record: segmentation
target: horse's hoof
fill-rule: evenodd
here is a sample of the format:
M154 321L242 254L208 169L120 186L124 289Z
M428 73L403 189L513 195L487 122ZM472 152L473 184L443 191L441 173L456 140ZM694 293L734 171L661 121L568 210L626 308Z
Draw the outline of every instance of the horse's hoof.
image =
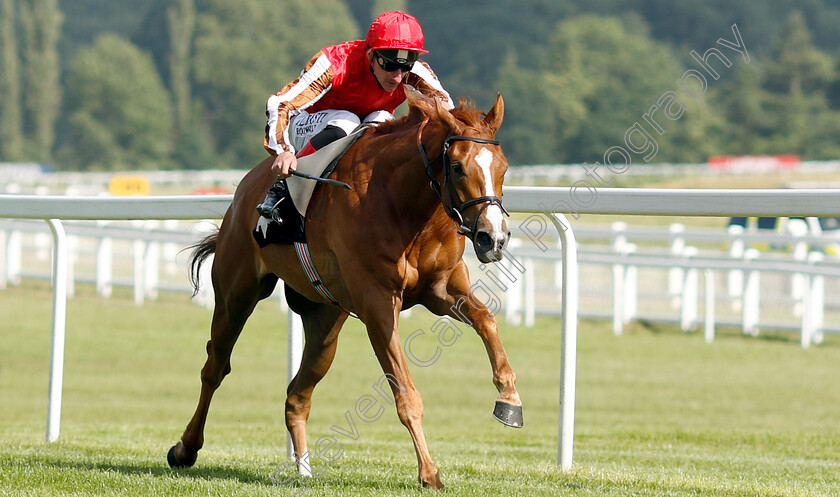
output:
M176 453L176 450L180 445L183 450L183 446L182 442L178 442L176 445L172 446L168 452L167 457L167 462L171 468L187 468L193 466L197 457L197 453L190 458L184 459L179 459Z
M510 427L519 428L523 427L524 422L523 420L522 407L502 402L497 401L493 413L494 417L503 424Z
M430 488L434 490L444 490L444 486L440 479L438 470L436 472L432 481L426 481L420 478L420 480L422 487L426 487Z

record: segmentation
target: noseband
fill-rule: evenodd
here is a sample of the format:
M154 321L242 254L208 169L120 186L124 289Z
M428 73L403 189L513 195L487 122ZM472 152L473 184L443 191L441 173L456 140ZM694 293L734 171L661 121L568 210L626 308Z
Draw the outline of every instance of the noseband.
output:
M426 173L430 180L430 186L439 198L447 214L456 224L458 228L458 233L472 239L476 232L478 221L483 211L492 205L497 205L509 217L508 211L503 207L501 198L494 196L483 196L468 200L456 207L453 203L457 197L457 193L451 180L451 162L448 151L453 141L468 141L485 144L500 145L498 140L456 135L451 135L446 138L441 153L430 161L422 143L422 131L426 123L424 122L418 135L418 147L426 168ZM476 204L484 204L476 215L472 226L466 226L462 212L466 209ZM437 180L432 168L432 164L442 158L444 176L443 185ZM445 188L449 198L449 203L444 199L443 192Z

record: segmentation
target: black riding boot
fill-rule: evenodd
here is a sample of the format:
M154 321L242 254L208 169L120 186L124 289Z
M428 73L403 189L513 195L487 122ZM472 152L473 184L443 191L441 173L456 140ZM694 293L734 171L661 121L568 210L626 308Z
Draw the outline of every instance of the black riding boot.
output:
M257 206L257 210L261 216L274 220L279 225L283 223L279 211L279 205L282 200L287 194L288 187L285 180L278 178L274 185L268 191L266 197L262 204ZM311 139L303 149L299 152L297 157L301 158L314 152L326 145L340 138L347 136L347 132L335 125L328 125Z
M280 213L279 205L285 196L287 189L285 182L282 178L278 178L274 184L269 189L263 203L257 206L257 210L261 216L271 219L279 225L283 223Z

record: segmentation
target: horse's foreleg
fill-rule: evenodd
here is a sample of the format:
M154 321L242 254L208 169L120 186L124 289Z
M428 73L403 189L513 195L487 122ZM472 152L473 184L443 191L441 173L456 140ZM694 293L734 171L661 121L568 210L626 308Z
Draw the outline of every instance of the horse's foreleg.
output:
M206 347L208 357L201 371L201 391L199 401L195 412L182 436L181 441L171 448L168 454L168 462L171 467L190 467L195 463L198 451L202 448L204 441L204 428L212 397L224 378L230 371L230 356L245 323L260 299L270 294L277 279L271 274L259 281L254 278L252 284L247 286L243 285L224 284L214 276L214 284L216 291L216 299L211 328L211 337ZM233 281L244 281L243 277Z
M285 407L285 421L292 438L299 473L304 476L312 476L308 453L305 429L311 406L311 396L315 387L328 371L335 356L338 334L348 315L331 304L313 304L307 309L299 309L305 330L306 338L300 369L288 386Z
M522 427L523 423L521 400L515 385L516 376L508 358L499 336L497 322L491 311L474 296L469 295L470 283L466 267L462 262L450 274L448 278L440 281L423 301L424 305L435 314L450 316L473 327L483 342L489 358L493 376L493 382L500 394L496 402L493 414L503 424L514 427Z
M408 430L412 438L418 460L419 478L421 485L437 489L444 489L437 469L431 458L422 427L423 411L423 401L412 380L399 342L398 329L398 313L401 307L401 302L389 296L385 296L375 304L366 306L360 316L367 327L368 334L375 353L387 378L394 396L399 419Z

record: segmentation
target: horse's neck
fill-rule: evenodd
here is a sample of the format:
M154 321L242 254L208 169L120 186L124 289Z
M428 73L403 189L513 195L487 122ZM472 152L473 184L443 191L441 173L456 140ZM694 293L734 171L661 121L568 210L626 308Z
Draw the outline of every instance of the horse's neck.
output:
M392 203L399 212L410 219L423 216L422 222L427 223L440 205L440 199L431 188L425 164L416 142L416 129L414 133L404 140L405 144L395 156L401 158L396 162L388 187ZM441 172L441 162L435 160L441 153L445 137L440 130L427 127L423 135L423 145L430 161L434 161L433 172L438 177Z

